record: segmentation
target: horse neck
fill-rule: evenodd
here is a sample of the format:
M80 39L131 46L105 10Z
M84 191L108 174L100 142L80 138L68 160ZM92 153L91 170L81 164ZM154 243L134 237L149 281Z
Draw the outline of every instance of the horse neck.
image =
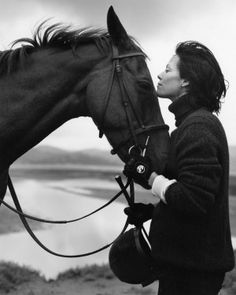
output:
M47 49L38 51L32 54L27 58L25 66L12 73L7 76L0 78L0 87L1 91L0 102L1 106L0 111L0 161L1 165L0 170L6 168L20 156L42 140L61 125L72 118L81 116L87 114L84 89L86 85L86 80L92 69L101 57L96 49L96 56L94 53L94 48L85 48L82 50L78 51L78 57L73 56L72 50L62 51L55 53Z

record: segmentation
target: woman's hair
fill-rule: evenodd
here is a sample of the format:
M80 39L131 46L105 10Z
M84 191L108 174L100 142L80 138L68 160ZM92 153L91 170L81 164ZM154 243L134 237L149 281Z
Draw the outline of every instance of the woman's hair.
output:
M188 89L188 93L193 97L194 101L198 105L206 107L212 112L219 113L221 106L221 98L226 95L226 87L224 77L222 73L219 65L216 59L211 51L205 46L195 41L188 41L177 44L176 53L180 60L178 66L181 78L186 79L189 83Z

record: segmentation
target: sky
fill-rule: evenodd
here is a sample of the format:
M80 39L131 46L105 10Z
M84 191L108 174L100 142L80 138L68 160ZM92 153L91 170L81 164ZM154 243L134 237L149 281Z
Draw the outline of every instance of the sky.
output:
M108 8L112 5L128 33L136 38L150 58L148 65L155 84L157 84L157 76L164 68L173 54L177 43L188 40L196 40L207 46L214 53L229 84L227 95L222 106L222 110L219 117L225 129L229 145L236 145L236 0L180 0L176 1L171 0L94 0L0 0L0 51L8 49L11 42L18 38L25 37L31 37L37 25L45 19L50 18L52 23L60 22L78 27L90 26L106 28L106 16ZM78 118L67 122L40 143L50 145L61 148L75 150L90 148L111 149L105 138L98 139L98 130L90 118ZM160 99L161 110L166 123L170 126L170 130L174 130L174 118L168 110L169 100Z

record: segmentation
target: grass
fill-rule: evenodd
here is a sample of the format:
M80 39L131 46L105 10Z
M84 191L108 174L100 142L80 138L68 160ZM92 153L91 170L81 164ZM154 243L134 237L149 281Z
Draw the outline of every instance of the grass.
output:
M45 278L41 276L39 272L27 267L16 265L18 264L7 262L0 262L0 294L9 292L13 290L16 290L18 286L25 283L34 281L39 280L46 282ZM86 282L95 282L100 279L110 280L116 278L110 269L109 265L95 265L86 266L82 268L76 268L68 270L59 274L55 280L51 280L50 282L55 281L53 282L61 281L65 280L82 279ZM232 295L236 294L236 266L232 271L227 273L225 279L223 286L222 295ZM151 295L154 292L148 288L141 289L135 286L130 286L130 291L135 291L135 294Z
M86 281L96 281L97 279L101 279L101 278L110 280L111 279L115 278L115 277L111 270L109 266L105 264L103 265L99 265L96 264L92 265L86 266L82 268L76 267L78 268L71 269L61 273L57 276L56 280L62 280L73 279L82 278Z
M143 295L153 295L157 293L155 292L154 294L154 292L151 288L145 287L147 288L142 288L133 286L129 289L130 293L130 294Z
M45 278L37 271L25 266L20 266L17 264L9 262L0 262L0 294L9 292L17 289L20 285L25 283L34 281L39 280L46 282ZM114 279L115 277L108 265L99 265L93 264L95 265L86 266L82 268L76 268L68 270L59 274L55 280L50 280L49 282L55 281L54 282L66 280L70 280L81 278L86 282L95 281L102 278L108 280Z
M3 292L10 292L11 290L15 290L18 286L24 283L32 281L36 279L40 279L43 280L45 279L41 276L40 276L39 272L27 267L17 265L17 264L9 262L1 262L0 265L0 294Z

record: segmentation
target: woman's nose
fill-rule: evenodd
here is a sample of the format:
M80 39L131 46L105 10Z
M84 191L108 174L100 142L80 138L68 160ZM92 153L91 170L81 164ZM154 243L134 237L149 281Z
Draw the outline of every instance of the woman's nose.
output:
M162 78L162 76L163 72L162 72L157 76L160 81Z

